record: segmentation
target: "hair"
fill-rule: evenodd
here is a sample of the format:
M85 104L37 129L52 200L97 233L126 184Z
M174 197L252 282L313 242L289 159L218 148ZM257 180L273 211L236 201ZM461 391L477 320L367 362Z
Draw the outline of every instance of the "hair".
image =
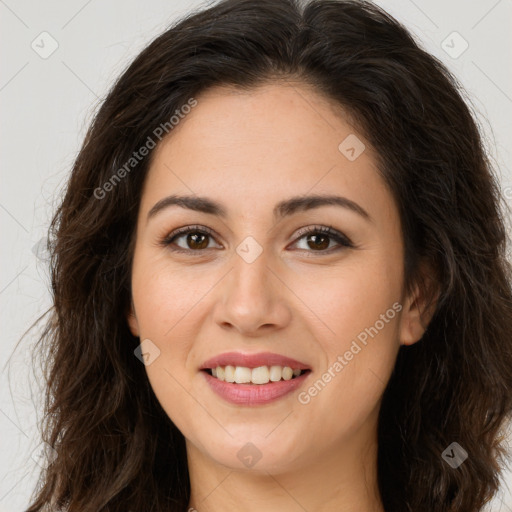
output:
M184 16L149 44L117 79L94 117L73 167L63 198L53 218L48 233L53 304L37 346L44 361L45 397L42 436L58 455L42 472L27 512L58 509L71 512L182 511L189 505L190 485L184 437L162 409L151 388L143 365L133 354L141 340L131 334L126 320L131 298L131 271L136 222L143 184L155 150L127 170L126 163L184 105L211 86L229 86L249 92L261 85L294 80L309 86L342 109L375 152L379 172L391 191L400 215L404 245L404 290L411 292L415 282L436 307L421 341L411 346L402 346L382 399L378 427L378 486L386 512L477 512L498 492L504 457L504 428L512 412L512 271L506 256L507 237L500 190L477 124L463 96L463 88L440 61L421 48L405 27L376 5L367 1L224 0ZM467 460L455 470L440 455L454 441L469 453Z

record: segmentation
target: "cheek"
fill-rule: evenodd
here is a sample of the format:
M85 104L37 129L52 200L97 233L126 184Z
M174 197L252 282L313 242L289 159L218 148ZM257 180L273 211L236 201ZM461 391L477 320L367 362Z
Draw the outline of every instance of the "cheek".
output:
M194 411L199 417L202 413L193 396L195 392L190 387L191 372L195 370L187 366L194 342L197 338L198 322L194 320L201 308L201 298L214 283L211 275L203 278L193 278L182 270L177 270L162 260L150 259L143 261L141 256L139 266L134 266L132 281L132 291L140 332L140 339L150 339L159 350L159 356L150 364L145 367L149 382L157 399L172 421L181 429L186 429L190 421L190 411Z
M317 273L314 282L302 281L302 289L296 290L300 296L309 298L307 304L315 313L310 326L315 325L312 331L324 354L324 362L301 401L314 411L313 418L326 418L326 424L317 426L335 433L343 423L346 428L356 428L362 424L377 404L393 369L398 351L398 330L401 306L398 302L400 298L400 268L390 267L380 258L369 258L362 264L356 264L327 272L324 278Z
M203 297L216 281L211 271L198 272L197 270L192 274L185 268L180 268L170 264L161 256L157 258L146 255L141 250L141 255L134 265L132 280L132 290L137 318L141 332L144 336L161 340L174 339L187 323L187 318L194 315L194 309Z
M327 346L332 345L334 349L343 348L345 342L353 338L366 328L374 325L401 296L400 268L389 266L381 255L376 253L355 259L345 264L313 271L309 274L305 272L305 277L296 277L294 290L308 309L314 313L310 324L318 326L315 334L322 335L321 339L328 340Z

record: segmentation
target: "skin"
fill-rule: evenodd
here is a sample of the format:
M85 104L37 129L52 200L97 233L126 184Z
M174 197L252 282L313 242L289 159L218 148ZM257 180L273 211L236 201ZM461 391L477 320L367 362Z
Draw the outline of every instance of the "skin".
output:
M137 226L132 273L132 308L127 317L132 334L151 340L161 353L146 369L151 386L165 411L185 436L191 484L190 506L201 512L238 509L246 511L384 511L377 487L377 420L382 395L393 368L400 344L414 344L424 333L421 311L425 301L416 287L409 297L403 291L403 242L397 206L377 170L369 143L335 109L333 104L303 83L268 83L247 93L224 87L211 88L196 98L199 103L156 148L142 194ZM290 356L309 365L313 370L300 389L275 402L251 407L230 404L212 392L198 368L213 355L234 350L249 353L268 351ZM307 404L299 403L298 393L308 389L348 350L358 334L371 326L397 302L402 308ZM307 194L335 194L353 200L370 215L371 221L349 209L330 204L275 220L271 211L278 201ZM228 217L224 218L171 205L147 220L148 213L157 202L172 194L203 195L223 204ZM296 236L299 228L329 225L349 238L355 247L344 247L329 236L318 250L309 235ZM174 229L197 224L213 229L213 237L206 236L202 250L183 234L168 247L161 243ZM355 134L367 147L355 161L349 161L337 147L349 134ZM247 236L253 236L263 252L250 264L235 251ZM236 455L248 441L256 447L262 458L249 468ZM172 252L171 247L188 249L188 254Z

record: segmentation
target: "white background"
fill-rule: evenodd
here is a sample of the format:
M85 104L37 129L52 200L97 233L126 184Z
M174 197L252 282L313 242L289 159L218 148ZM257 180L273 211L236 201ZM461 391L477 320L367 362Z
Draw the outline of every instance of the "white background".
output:
M0 253L0 310L2 331L0 367L0 512L24 511L36 482L38 466L30 455L40 449L37 423L40 418L40 388L31 371L30 346L35 340L35 335L28 335L14 354L14 347L27 328L49 305L48 279L44 267L44 253L37 244L42 238L93 113L113 81L144 46L178 16L206 3L171 0L111 0L107 2L98 0L43 1L0 0L0 45L1 59L0 90L1 122ZM510 142L512 131L512 46L510 39L512 24L512 2L508 0L482 0L475 2L460 0L387 0L377 2L410 29L430 52L445 62L465 87L487 140L504 188L512 186ZM512 512L512 495L504 485L502 493L492 504L489 510ZM51 48L49 36L39 36L46 30L58 44L57 50L46 59L31 48L32 43ZM505 474L508 487L512 487L511 472ZM463 48L465 40L469 46L461 55L454 58ZM463 39L451 35L456 30ZM506 195L512 199L511 187Z

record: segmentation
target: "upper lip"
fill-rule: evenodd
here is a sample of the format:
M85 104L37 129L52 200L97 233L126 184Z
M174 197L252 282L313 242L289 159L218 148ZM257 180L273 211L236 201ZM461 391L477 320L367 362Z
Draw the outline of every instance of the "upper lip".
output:
M213 357L204 362L200 369L202 370L215 368L219 366L223 367L228 365L254 368L262 366L287 366L293 369L310 370L309 366L297 360L279 354L267 352L263 352L252 354L246 354L239 352L227 352Z

